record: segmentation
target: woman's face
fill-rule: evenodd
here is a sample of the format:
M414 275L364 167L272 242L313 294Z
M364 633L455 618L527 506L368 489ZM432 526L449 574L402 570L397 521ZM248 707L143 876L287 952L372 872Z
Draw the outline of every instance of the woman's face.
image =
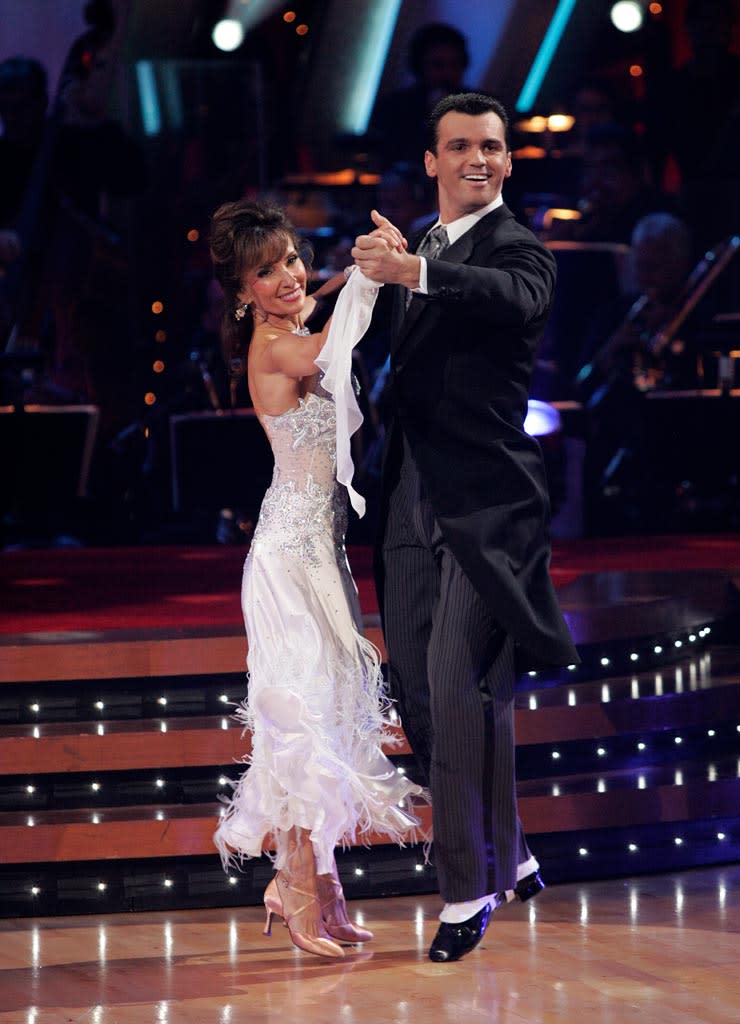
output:
M239 295L240 301L251 303L255 312L264 316L270 314L280 317L290 317L298 315L302 310L306 300L307 271L291 239L285 238L271 252L266 251L265 256L266 262L246 272L243 282L243 288Z

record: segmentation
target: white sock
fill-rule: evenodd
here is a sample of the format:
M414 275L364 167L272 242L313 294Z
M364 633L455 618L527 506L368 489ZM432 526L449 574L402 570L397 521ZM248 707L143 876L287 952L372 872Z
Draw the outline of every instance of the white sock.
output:
M477 914L488 903L493 912L504 900L500 894L492 893L474 900L445 904L438 918L442 922L454 924L465 922ZM539 861L532 855L527 861L517 865L517 883L539 869ZM505 901L510 903L515 897L514 889L505 891Z
M439 921L454 924L465 922L474 916L488 904L493 911L501 902L501 898L496 894L489 894L478 899L456 903L446 903L439 916Z
M517 866L517 882L518 882L539 870L540 865L536 858L532 855L527 861L522 863ZM505 890L505 902L512 902L516 897L514 890Z

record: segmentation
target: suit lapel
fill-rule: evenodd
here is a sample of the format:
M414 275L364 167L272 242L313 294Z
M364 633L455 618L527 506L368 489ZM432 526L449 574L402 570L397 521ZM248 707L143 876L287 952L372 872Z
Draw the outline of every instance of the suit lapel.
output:
M400 296L397 301L397 307L399 314L397 322L398 328L394 333L393 353L397 355L403 347L408 350L406 341L413 331L412 347L416 347L417 343L432 329L437 318L438 307L421 296L413 296L410 304L404 315L405 293L403 289L398 289ZM505 204L491 212L440 254L439 261L463 264L469 262L477 245L490 236L502 220L512 216ZM415 252L427 229L415 239L413 248ZM413 330L419 324L418 330Z

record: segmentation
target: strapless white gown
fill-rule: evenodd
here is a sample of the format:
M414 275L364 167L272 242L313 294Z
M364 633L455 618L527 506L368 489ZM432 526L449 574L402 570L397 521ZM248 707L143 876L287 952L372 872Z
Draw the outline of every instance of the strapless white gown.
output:
M364 840L370 832L381 832L397 842L416 837L412 798L423 791L395 769L380 748L389 738L386 716L390 704L384 694L378 651L361 633L360 605L343 546L347 519L347 490L336 481L336 416L333 401L319 388L286 414L262 417L275 459L273 480L265 496L244 570L242 604L248 640L248 696L236 715L252 733L252 753L243 759L248 766L236 784L214 837L226 869L246 857L259 856L268 837L278 870L285 864L288 830L295 826L309 830L320 873L330 872L335 846Z

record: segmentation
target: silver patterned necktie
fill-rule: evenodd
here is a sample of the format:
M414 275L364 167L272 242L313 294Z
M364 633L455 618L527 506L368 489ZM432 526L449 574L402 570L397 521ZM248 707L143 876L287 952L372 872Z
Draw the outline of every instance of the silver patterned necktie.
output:
M449 239L445 225L440 223L433 227L423 239L416 252L417 255L424 256L429 259L437 259L442 251L449 246Z
M416 251L416 255L423 256L428 259L437 259L442 252L449 246L449 239L445 225L440 223L436 225L425 235ZM408 290L406 298L406 309L409 306L413 293Z

